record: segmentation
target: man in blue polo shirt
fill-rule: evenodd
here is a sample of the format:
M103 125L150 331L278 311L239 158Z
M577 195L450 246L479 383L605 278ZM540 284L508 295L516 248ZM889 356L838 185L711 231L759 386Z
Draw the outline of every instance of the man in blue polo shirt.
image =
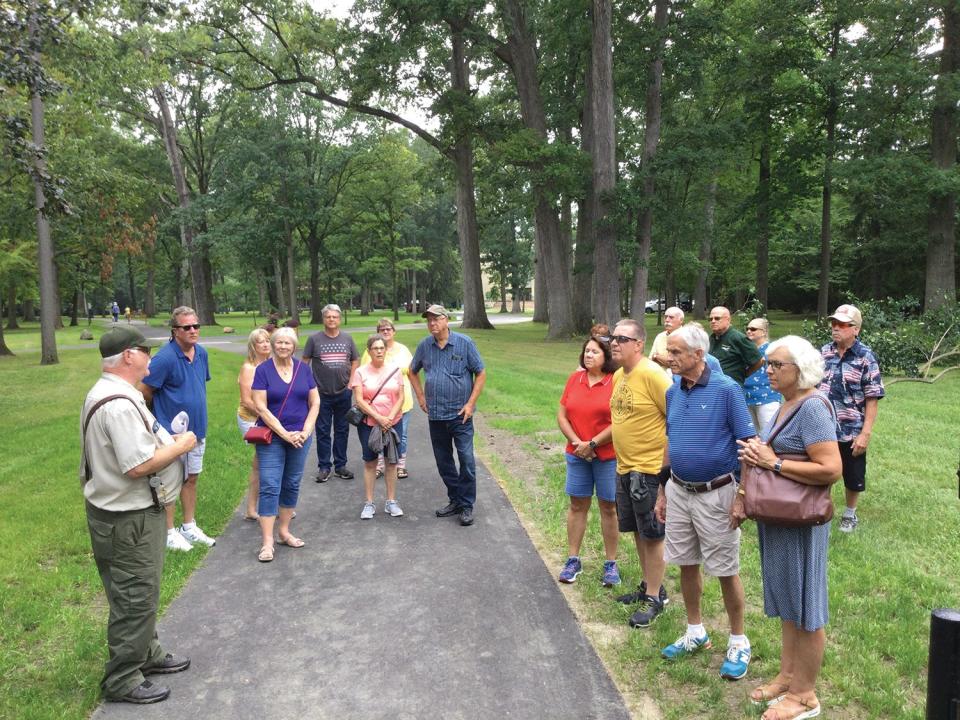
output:
M175 502L166 506L167 524L167 549L187 551L196 543L212 546L216 541L196 525L197 479L202 470L207 422L206 383L211 380L207 351L199 345L200 327L196 311L189 307L181 306L173 310L171 322L171 339L151 360L148 374L138 386L147 403L152 403L153 413L162 426L172 435L191 430L197 437L196 447L185 456L186 475L180 494L183 516L183 522L179 529L174 527ZM172 427L179 414L186 413L188 425L184 427Z
M711 372L704 361L709 345L708 335L698 324L690 323L669 335L667 346L673 373L682 380L668 389L666 399L667 455L664 465L670 464L669 481L659 489L655 512L665 526L665 561L681 567L681 588L687 611L687 630L677 641L662 650L662 657L673 660L712 645L703 624L700 605L703 583L700 567L719 580L731 629L726 656L720 670L721 677L734 681L745 676L751 656L750 643L744 633L744 591L739 576L739 556L740 534L737 524L731 524L730 509L737 495L739 465L737 440L755 437L756 431L739 385L728 377Z
M449 330L447 310L441 305L433 304L423 313L430 335L419 343L410 366L409 380L421 409L428 414L431 442L439 473L447 488L448 504L435 512L438 518L459 514L460 524L466 526L473 524L476 493L476 474L473 444L474 429L472 419L477 399L485 383L484 365L475 344L469 337ZM419 375L421 368L425 373L425 390L421 383ZM454 446L458 455L459 471L452 455Z

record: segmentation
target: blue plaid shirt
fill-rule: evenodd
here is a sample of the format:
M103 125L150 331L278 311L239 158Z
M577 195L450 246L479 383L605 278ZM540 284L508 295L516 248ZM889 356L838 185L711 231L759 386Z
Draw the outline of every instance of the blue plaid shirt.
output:
M451 331L445 346L441 349L432 335L420 340L410 366L410 373L419 373L422 368L425 372L425 387L424 391L429 420L453 420L472 394L475 376L484 370L484 365L474 342L467 336Z
M825 365L825 373L818 389L827 395L832 402L838 418L840 430L838 440L842 442L850 442L858 436L863 428L867 398L882 398L885 394L878 363L871 349L858 340L841 356L835 343L831 342L822 347L821 352Z

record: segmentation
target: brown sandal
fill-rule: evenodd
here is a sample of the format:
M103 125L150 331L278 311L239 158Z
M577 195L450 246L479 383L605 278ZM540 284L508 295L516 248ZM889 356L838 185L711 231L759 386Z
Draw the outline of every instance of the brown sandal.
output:
M760 706L764 705L768 707L776 704L782 700L789 690L789 684L773 681L756 687L751 693L750 699L752 704L756 706ZM760 697L754 697L759 692Z

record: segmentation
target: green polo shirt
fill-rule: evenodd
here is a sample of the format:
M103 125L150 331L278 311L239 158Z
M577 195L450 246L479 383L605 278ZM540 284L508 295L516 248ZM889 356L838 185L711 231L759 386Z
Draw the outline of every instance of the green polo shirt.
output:
M725 374L735 380L739 385L743 386L746 376L746 370L763 358L754 343L743 334L731 326L722 336L710 335L709 353L718 360Z

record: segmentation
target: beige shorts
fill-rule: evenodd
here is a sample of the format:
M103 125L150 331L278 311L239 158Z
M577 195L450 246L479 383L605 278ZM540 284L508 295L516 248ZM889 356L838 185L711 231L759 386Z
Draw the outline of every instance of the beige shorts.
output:
M738 487L735 483L730 483L716 490L700 494L690 493L672 481L666 484L666 524L664 558L669 563L682 566L702 564L707 575L718 577L727 577L739 574L740 529L729 528L729 511Z

